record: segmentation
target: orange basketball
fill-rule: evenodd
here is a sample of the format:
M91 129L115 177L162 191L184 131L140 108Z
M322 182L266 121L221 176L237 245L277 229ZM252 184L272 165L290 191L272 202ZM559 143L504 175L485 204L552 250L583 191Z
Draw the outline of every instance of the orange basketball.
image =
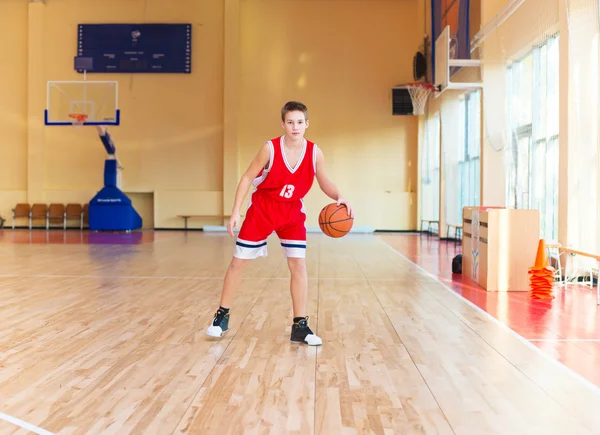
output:
M319 214L319 225L324 234L333 238L340 238L347 234L351 229L353 225L353 218L349 216L346 205L342 204L339 206L335 203L331 203L324 207Z

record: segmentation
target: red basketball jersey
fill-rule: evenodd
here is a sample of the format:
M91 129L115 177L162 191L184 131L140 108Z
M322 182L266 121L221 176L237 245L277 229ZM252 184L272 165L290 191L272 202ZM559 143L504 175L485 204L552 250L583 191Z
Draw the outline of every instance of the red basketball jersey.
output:
M316 171L316 145L310 141L304 140L304 147L301 155L294 169L287 160L285 155L284 144L284 136L269 141L271 148L271 159L267 168L262 170L260 174L254 179L253 184L256 188L256 194L264 194L274 200L281 201L297 201L302 199L308 193L312 186Z

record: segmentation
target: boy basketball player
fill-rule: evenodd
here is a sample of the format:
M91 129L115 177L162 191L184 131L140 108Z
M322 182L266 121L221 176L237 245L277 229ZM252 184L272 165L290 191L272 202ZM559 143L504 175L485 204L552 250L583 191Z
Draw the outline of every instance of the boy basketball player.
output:
M225 277L219 308L206 332L209 336L220 337L228 330L229 312L244 269L250 260L267 255L267 238L273 231L277 233L286 256L291 275L290 289L294 315L290 341L321 346L322 340L312 332L308 325L308 318L305 314L308 286L308 280L305 260L306 244L305 210L302 199L310 191L315 175L322 191L339 204L345 204L349 214L353 217L352 209L326 174L323 155L317 145L305 139L304 134L309 124L306 105L298 102L287 102L281 112L282 126L286 132L283 136L270 140L262 147L239 182L231 217L228 226L228 233L234 238L233 231L240 221L240 207L249 190L250 186L254 186L246 216L237 238L235 252Z

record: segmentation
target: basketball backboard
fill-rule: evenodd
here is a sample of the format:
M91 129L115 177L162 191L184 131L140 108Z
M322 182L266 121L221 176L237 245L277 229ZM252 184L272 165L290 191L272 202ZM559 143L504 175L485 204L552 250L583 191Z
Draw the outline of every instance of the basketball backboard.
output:
M440 92L436 92L436 97L447 89L468 89L481 87L480 83L472 83L478 80L472 70L466 70L462 67L474 67L479 68L479 60L471 60L471 53L470 49L471 35L472 24L478 27L478 20L472 23L472 19L480 9L480 0L429 0L431 4L432 58L431 57L432 73L431 81ZM474 8L473 15L470 11Z
M481 82L452 82L450 77L461 67L473 67L480 68L481 63L479 59L460 59L455 57L452 50L450 32L450 27L446 26L442 31L435 43L435 70L434 85L442 92L447 89L474 89L483 87Z
M118 108L118 83L114 81L49 81L47 87L47 100L45 114L45 125L52 126L74 125L74 115L88 115L83 125L120 125L120 112Z
M450 72L448 64L450 51L449 47L450 41L449 34L450 28L447 26L442 32L435 42L435 73L434 84L441 90L447 88L450 80Z
M431 5L431 30L432 34L431 39L434 43L432 47L432 63L433 81L437 67L437 52L435 43L447 26L449 29L449 33L448 37L450 41L449 58L457 58L468 59L470 56L470 36L471 4L474 0L428 0Z

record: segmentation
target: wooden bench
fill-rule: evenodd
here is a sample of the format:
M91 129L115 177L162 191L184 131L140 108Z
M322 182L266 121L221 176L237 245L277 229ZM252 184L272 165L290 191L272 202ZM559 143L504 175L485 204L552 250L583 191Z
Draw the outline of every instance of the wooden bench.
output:
M187 215L180 215L176 216L184 219L184 229L187 230L188 228L188 219L193 218L220 218L224 216L209 215L205 215L189 214Z
M462 225L447 224L447 237L450 238L450 229L453 228L454 230L454 235L453 239L457 242L462 239L462 229L463 229ZM458 235L458 234L460 233L460 239Z
M64 231L67 229L67 222L70 220L78 220L80 229L83 229L84 223L88 223L88 218L89 204L68 203L66 206L60 203L51 203L49 206L44 204L35 204L31 206L27 203L18 203L12 211L12 229L15 229L15 219L20 218L27 218L29 221L29 228L32 229L32 222L34 219L39 220L44 220L46 230L50 229L50 224L57 223L61 225Z
M215 218L223 219L230 218L231 215L207 215L191 214L188 214L184 215L179 215L176 217L185 219L184 220L184 229L187 230L188 228L188 219L193 218L203 218L207 219L210 218L217 219ZM245 215L241 215L242 218Z
M421 219L421 222L420 231L423 232L423 225L424 223L428 223L427 233L429 233L433 234L432 225L437 225L438 229L438 233L439 231L439 220L435 220Z

